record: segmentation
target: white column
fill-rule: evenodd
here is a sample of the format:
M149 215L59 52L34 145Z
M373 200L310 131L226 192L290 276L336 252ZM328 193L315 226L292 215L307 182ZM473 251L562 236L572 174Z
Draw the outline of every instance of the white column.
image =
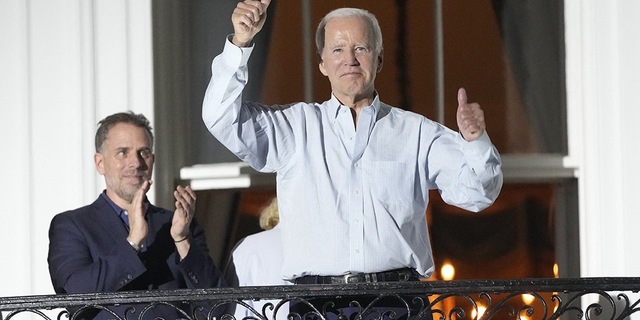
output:
M3 205L2 214L3 227L0 231L0 254L5 262L0 265L0 296L31 294L31 260L29 239L31 235L30 224L30 214L32 210L29 193L32 183L30 149L30 124L29 120L31 113L27 73L29 69L27 56L30 49L26 41L29 30L26 22L27 14L27 3L22 0L0 1L0 87L3 91L0 95L0 148L1 152L0 161L0 201Z
M2 0L0 4L0 134L0 201L3 205L3 229L0 233L0 256L4 258L0 268L0 296L8 296L53 293L46 260L48 248L48 227L54 214L92 203L104 187L103 178L97 175L93 163L94 146L93 142L97 121L114 112L130 110L144 113L153 123L153 95L151 25L151 1L99 0Z
M637 140L637 120L640 115L640 109L637 104L637 93L640 85L640 21L636 18L640 10L640 2L632 0L618 1L578 0L566 0L565 4L567 95L570 155L569 161L577 163L579 170L581 269L581 276L588 277L617 276L637 276L640 271L640 257L635 253L639 240L640 211L635 200L640 196L640 171L637 164L640 153Z

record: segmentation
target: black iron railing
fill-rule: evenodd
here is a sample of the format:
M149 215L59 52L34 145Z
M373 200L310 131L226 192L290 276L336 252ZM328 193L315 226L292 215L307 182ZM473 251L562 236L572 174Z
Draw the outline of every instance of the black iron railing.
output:
M99 310L110 319L151 319L166 318L152 312L164 308L172 308L178 311L179 319L233 319L237 317L266 320L271 319L308 319L313 316L325 320L331 312L332 299L354 299L353 307L360 309L354 319L396 319L395 312L379 312L381 298L396 300L406 307L410 319L442 319L446 320L463 319L475 320L504 319L529 320L566 319L597 319L620 320L628 318L639 310L640 278L582 278L577 279L520 279L498 280L471 280L373 283L340 285L307 285L233 288L219 288L196 290L147 291L8 297L0 298L0 320L31 318L52 319L81 319ZM305 314L289 313L288 303L300 303L307 304L317 298L326 298L330 302ZM275 300L259 308L254 308L253 300ZM371 302L363 306L354 301L369 297Z

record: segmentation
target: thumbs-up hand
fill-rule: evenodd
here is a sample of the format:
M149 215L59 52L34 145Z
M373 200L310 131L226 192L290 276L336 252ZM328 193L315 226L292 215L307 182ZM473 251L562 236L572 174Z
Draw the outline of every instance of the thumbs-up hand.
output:
M465 88L460 88L458 91L458 102L457 115L456 117L459 130L466 141L473 141L480 137L483 133L486 127L485 122L484 113L479 104L477 103L468 103Z
M259 1L253 0L247 0L238 3L232 14L232 22L234 29L234 35L232 41L235 45L241 47L248 46L251 42L256 34L261 30L265 23L267 16L267 9L271 1L272 0L263 0Z

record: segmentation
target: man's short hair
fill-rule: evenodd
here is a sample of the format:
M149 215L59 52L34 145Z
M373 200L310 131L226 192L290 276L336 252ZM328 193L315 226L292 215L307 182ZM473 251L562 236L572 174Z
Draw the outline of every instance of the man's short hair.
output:
M95 137L95 144L96 152L100 154L100 152L105 140L107 139L109 130L118 123L127 123L145 129L152 149L153 149L154 138L149 120L142 114L136 114L131 111L123 112L113 114L98 122L98 128Z
M339 8L328 13L320 22L316 31L316 38L317 54L321 57L325 44L325 27L329 20L336 18L362 17L369 24L369 31L373 33L374 49L377 56L383 51L382 34L377 18L373 14L366 10L357 8Z

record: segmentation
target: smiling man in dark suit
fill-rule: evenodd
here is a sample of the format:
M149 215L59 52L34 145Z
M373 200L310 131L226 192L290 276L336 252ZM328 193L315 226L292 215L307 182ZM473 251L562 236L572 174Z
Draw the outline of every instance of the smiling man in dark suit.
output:
M95 139L96 151L94 158L97 171L105 178L106 190L90 205L56 215L52 220L49 232L50 241L48 259L50 275L56 293L81 293L160 289L205 288L221 286L223 280L209 255L203 229L193 220L195 208L196 196L190 188L178 186L174 193L176 208L174 212L154 206L145 198L151 184L151 178L155 157L153 153L153 136L149 122L143 115L128 112L113 114L99 122ZM185 304L175 307L161 305L146 311L143 318L152 319L159 315L166 319L183 318L180 311L190 312ZM78 318L114 318L107 312L93 309L78 313ZM127 308L134 307L136 319L144 306L119 306L111 308L118 316L132 318L131 314L124 315Z

